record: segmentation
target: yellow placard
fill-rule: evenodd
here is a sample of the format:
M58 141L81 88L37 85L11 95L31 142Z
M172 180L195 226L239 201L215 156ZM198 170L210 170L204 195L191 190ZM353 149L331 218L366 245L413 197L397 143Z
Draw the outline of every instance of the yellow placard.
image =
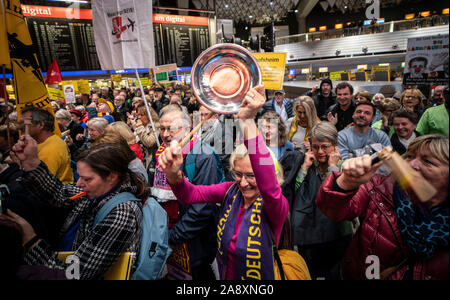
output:
M259 64L261 68L262 76L262 80L266 89L279 90L283 88L286 60L287 53L254 53L254 55Z
M145 87L147 87L149 83L149 78L147 77L144 77L140 78L142 86Z
M336 72L330 72L330 79L333 81L338 81L342 80L342 74L348 73L345 71L338 71Z
M122 75L120 74L112 74L111 77L112 81L115 82L121 82L122 80Z
M80 93L78 87L78 81L73 81L73 80L71 81L62 81L61 85L62 87L66 85L73 85L75 90L75 93L78 94Z
M78 80L77 83L78 88L78 92L82 94L89 94L90 92L89 81L87 80Z
M56 101L63 101L64 99L64 95L62 90L53 88L47 87L47 89L49 96L50 99Z

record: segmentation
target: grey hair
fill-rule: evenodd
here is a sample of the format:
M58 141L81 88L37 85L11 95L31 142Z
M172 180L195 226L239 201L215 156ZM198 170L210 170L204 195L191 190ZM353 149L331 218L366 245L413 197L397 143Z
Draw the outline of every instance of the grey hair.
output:
M60 119L70 121L71 119L71 113L68 111L64 109L60 109L55 113L55 117L57 120Z
M334 145L338 145L338 132L335 126L331 123L326 121L322 121L314 126L311 130L309 134L309 139L311 143L313 139L315 139L320 142L330 142Z
M86 111L84 106L83 105L79 105L74 108L77 109L81 111L83 113L87 112Z
M106 130L105 129L109 123L108 122L105 118L101 117L97 117L90 120L89 119L88 126L92 126L96 129L100 131Z
M180 119L182 120L183 124L183 128L190 127L188 128L192 128L192 121L189 115L182 111L174 107L172 109L173 103L172 105L168 105L164 108L168 108L165 110L164 109L160 112L162 112L160 119L162 119L165 115L172 114L170 113L178 114ZM174 118L173 120L178 119L178 118Z

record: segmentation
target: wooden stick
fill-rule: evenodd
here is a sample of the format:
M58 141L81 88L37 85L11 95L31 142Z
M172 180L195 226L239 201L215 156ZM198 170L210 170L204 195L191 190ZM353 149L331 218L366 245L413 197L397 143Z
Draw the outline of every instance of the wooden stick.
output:
M183 139L183 140L179 142L178 146L181 147L189 141L192 137L203 125L205 121L211 118L214 114L214 112L210 112L193 130L184 138Z
M378 153L378 157L392 170L392 174L402 189L413 192L421 202L426 202L432 198L436 195L437 191L431 184L409 165L397 152L393 151L392 147L386 147Z
M30 135L30 127L32 123L33 122L29 119L24 119L25 133L26 135Z

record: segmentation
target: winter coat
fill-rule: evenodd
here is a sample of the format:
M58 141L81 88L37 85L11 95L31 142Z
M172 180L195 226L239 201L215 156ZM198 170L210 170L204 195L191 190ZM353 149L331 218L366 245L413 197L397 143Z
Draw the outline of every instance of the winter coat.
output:
M351 226L348 222L344 224L336 222L325 215L317 208L315 201L316 197L322 182L321 178L317 173L314 165L309 168L306 176L296 194L295 191L295 185L297 174L304 160L304 153L300 151L289 151L282 158L281 163L285 172L286 185L282 185L283 193L290 203L290 207L292 230L292 241L294 245L307 245L323 243L334 241L340 238L346 233L352 233L343 231L345 225Z
M323 213L335 221L351 220L359 216L362 221L347 250L342 266L343 279L367 279L366 270L371 265L365 262L369 256L374 255L378 257L380 265L380 273L388 268L398 266L408 258L407 250L401 236L393 196L394 181L392 177L388 177L376 174L368 183L360 186L358 190L349 192L337 191L335 184L336 179L341 173L333 172L323 183L317 196L316 203ZM429 261L415 261L410 264L413 270L413 279L417 280L430 279L449 279L448 258L448 250L437 252ZM393 272L387 279L403 279L409 265L404 265Z

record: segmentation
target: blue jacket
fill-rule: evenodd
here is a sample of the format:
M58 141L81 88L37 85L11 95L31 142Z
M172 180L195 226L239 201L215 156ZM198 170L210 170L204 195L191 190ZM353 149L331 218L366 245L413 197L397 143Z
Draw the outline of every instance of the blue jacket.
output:
M185 205L178 203L179 211L179 220L169 232L169 243L176 245L187 242L191 266L193 268L206 264L211 264L215 257L217 251L216 230L219 214L219 208L216 204L204 203L189 205ZM217 164L216 159L212 153L213 149L202 143L202 150L200 154L193 154L191 149L188 155L195 155L195 173L194 178L188 178L190 182L196 185L209 185L219 183L221 179L218 170L221 166ZM183 173L187 175L186 168L186 158L182 166Z

